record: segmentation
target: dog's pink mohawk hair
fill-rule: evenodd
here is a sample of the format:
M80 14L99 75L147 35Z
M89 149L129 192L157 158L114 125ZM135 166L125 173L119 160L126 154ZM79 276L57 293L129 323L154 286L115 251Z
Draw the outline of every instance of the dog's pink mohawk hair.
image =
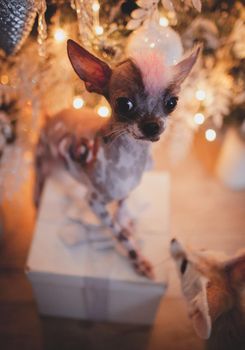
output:
M142 53L136 52L131 56L133 60L137 66L140 70L142 75L144 85L147 91L152 94L156 94L167 86L170 80L171 76L171 71L170 67L166 65L164 59L163 55L156 50L150 49Z

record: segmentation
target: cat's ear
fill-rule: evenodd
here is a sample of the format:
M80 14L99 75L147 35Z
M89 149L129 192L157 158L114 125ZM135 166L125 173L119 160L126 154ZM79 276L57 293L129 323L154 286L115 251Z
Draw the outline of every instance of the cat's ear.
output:
M194 329L199 337L206 339L210 337L212 325L209 309L207 294L207 279L203 277L195 267L192 261L189 260L189 256L188 251L180 242L175 239L174 238L171 242L170 250L171 254L175 261L180 279L181 280L182 290L187 302L188 312Z
M200 292L193 298L195 299L190 300L188 304L189 314L193 327L199 337L203 339L207 339L210 337L212 328L212 321L210 313L210 307L207 295L207 291L206 286L207 282L203 278L202 284L202 288Z
M93 92L104 95L107 95L109 86L109 82L111 75L111 68L103 61L93 55L74 41L69 39L67 42L67 48L68 56L73 67L80 79L84 81L86 87L89 92Z
M171 84L176 87L180 87L189 74L191 70L196 62L200 52L202 46L198 46L190 55L172 67L172 72L173 76Z

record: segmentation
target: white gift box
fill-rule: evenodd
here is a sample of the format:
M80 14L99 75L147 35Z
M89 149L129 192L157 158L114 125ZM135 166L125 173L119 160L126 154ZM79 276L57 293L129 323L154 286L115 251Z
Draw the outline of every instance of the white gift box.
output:
M139 187L129 196L128 205L136 219L135 232L138 243L145 257L149 259L155 267L156 280L152 281L137 274L133 269L127 258L119 254L107 232L102 232L101 227L96 226L96 219L87 206L85 199L86 189L75 181L68 175L63 173L49 179L46 184L43 195L36 227L27 262L27 275L32 285L40 313L46 315L125 323L152 324L159 304L167 286L165 267L163 263L168 251L169 241L169 177L167 173L151 172L145 174Z

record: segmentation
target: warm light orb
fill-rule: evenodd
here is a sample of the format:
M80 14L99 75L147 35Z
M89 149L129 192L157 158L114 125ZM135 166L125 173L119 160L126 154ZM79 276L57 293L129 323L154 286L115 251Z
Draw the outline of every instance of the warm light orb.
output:
M201 113L196 113L194 116L194 122L198 125L202 125L204 123L205 119L204 115Z
M168 18L164 17L160 17L159 22L160 26L167 27L169 25L169 21Z
M66 40L67 35L65 31L63 29L59 28L57 29L56 29L54 33L54 37L57 42L62 42Z
M205 133L206 140L210 142L213 142L216 138L216 131L212 129L207 129Z
M84 101L81 97L77 96L78 97L74 97L73 102L73 106L75 109L79 109L83 107L84 103Z
M24 158L25 162L29 163L32 162L33 158L33 155L31 151L26 151L24 154Z
M98 35L102 35L104 31L103 27L99 25L95 26L95 33Z
M206 92L204 90L200 90L200 89L196 91L195 96L197 100L201 101L205 100L206 96Z
M8 75L4 75L6 74L2 75L0 81L2 82L0 83L4 85L8 84L9 80L9 79Z
M92 5L92 9L94 12L98 12L100 8L100 4L98 2L94 2Z
M108 117L110 115L110 111L108 107L106 106L100 106L97 111L98 115L101 117Z
M153 42L152 43L151 42L149 46L151 47L149 48L154 48L155 47L155 43Z

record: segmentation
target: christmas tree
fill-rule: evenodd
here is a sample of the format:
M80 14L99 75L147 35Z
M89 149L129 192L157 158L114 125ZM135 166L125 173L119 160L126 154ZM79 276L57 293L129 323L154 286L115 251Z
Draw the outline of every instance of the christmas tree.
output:
M94 94L88 94L82 84L74 74L68 60L66 50L66 42L69 37L78 41L89 51L113 65L122 60L129 51L141 47L157 47L165 53L167 64L176 64L185 51L191 50L197 42L203 44L202 56L190 77L183 90L179 107L174 114L170 136L176 157L181 157L189 147L195 131L201 128L207 141L212 141L231 123L236 125L241 133L245 130L244 117L245 94L244 89L245 27L244 23L245 9L242 1L198 0L160 0L116 1L78 0L65 1L57 0L17 0L9 2L4 0L0 12L1 33L0 40L1 55L0 92L1 140L0 144L1 160L1 182L14 190L18 187L33 161L33 156L39 133L46 118L69 106L78 109L86 105L95 110L102 117L110 117L110 110L106 101ZM180 140L181 146L177 147Z

